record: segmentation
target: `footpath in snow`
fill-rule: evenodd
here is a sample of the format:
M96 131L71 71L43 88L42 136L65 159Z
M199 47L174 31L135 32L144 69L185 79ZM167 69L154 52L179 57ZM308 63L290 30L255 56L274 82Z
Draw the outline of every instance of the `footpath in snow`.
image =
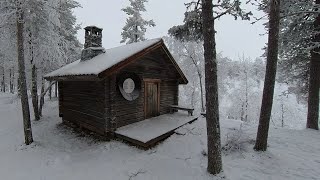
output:
M74 132L69 128L61 124L61 120L57 115L57 101L47 101L44 110L44 116L41 121L32 123L35 142L32 146L23 146L23 130L20 106L17 98L7 94L0 94L0 169L1 179L10 180L54 180L58 179L79 180L97 179L124 180L169 180L173 179L194 180L205 180L220 179L209 175L206 171L207 162L206 151L206 134L205 119L202 118L177 130L175 134L154 148L146 151L135 148L118 141L104 142L96 140L92 137ZM271 127L270 131L268 152L263 153L253 151L253 145L257 127L243 124L238 121L221 119L223 154L223 162L226 179L237 180L310 180L320 179L320 149L319 132L311 130L293 130Z

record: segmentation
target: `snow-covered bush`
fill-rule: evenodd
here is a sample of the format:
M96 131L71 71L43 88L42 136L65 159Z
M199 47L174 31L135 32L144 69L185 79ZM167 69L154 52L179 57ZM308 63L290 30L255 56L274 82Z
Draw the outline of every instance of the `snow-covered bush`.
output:
M235 129L235 130L227 134L225 143L222 146L223 153L226 155L228 155L232 153L236 153L237 152L241 154L247 150L248 145L253 143L254 141L252 138L251 140L248 134L244 132L242 124L239 129Z

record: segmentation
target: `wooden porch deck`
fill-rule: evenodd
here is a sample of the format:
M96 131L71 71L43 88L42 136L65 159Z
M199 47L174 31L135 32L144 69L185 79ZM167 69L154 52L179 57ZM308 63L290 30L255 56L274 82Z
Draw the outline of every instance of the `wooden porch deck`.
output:
M128 125L117 129L115 133L116 137L120 139L124 140L139 146L143 148L149 148L157 144L158 142L167 138L174 133L175 130L184 125L188 123L192 123L194 121L198 119L198 116L189 116L184 112L177 112L172 114L167 114L152 118Z

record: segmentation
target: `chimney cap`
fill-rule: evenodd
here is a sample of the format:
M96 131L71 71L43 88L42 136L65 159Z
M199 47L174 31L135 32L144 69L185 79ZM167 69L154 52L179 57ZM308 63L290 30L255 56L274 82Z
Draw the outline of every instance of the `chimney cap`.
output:
M97 29L102 31L103 29L104 28L100 28L98 27L93 25L91 26L86 26L84 29L86 30Z

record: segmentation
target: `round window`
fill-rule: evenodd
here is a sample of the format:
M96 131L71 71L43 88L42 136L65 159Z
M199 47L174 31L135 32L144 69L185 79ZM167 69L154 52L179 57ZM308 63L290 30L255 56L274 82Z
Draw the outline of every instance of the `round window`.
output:
M134 73L125 72L120 74L117 77L117 82L119 90L124 98L129 101L131 101L135 100L139 97L141 89L141 81L139 76Z
M131 93L133 92L135 88L135 84L133 80L131 78L127 78L123 83L123 89L125 92L126 93Z

